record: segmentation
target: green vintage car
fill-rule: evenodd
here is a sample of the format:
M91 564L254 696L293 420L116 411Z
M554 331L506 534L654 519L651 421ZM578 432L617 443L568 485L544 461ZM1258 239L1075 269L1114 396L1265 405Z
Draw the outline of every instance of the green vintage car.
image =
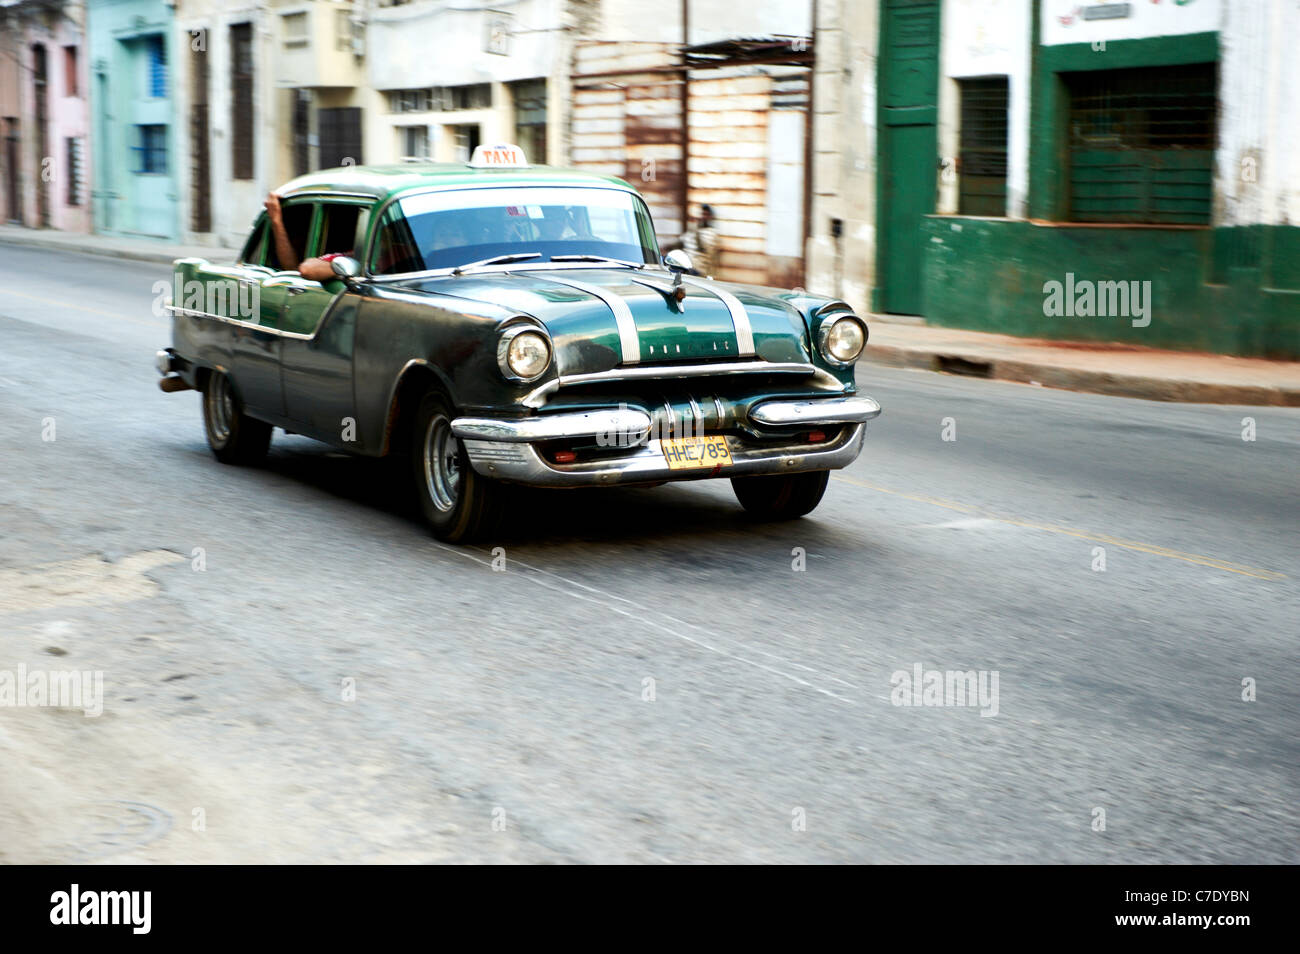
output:
M481 148L469 164L411 163L321 171L295 179L281 189L284 228L298 260L330 254L335 280L311 281L280 261L266 213L259 215L237 262L226 266L191 257L174 262L172 347L157 353L163 391L199 390L208 444L220 462L251 462L266 454L273 426L366 456L409 455L420 506L436 537L453 542L481 538L501 516L503 483L565 488L729 477L744 508L772 520L801 516L818 505L832 469L845 467L861 453L866 422L880 414L878 403L855 392L854 365L867 341L867 325L843 302L804 293L721 283L696 275L681 251L661 257L646 202L623 180L578 171L528 166L513 146Z

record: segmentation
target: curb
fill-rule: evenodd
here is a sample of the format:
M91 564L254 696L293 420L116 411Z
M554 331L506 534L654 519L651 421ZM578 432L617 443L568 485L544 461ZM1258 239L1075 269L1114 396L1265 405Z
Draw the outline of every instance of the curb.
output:
M1168 402L1291 407L1300 407L1300 389L1222 383L1095 371L1018 359L1008 359L976 351L869 344L862 360L883 366L909 368L987 378L1060 389Z
M174 260L194 254L200 254L209 257L215 254L221 259L239 254L216 246L210 247L179 248L165 245L158 249L141 248L128 246L118 247L105 242L97 244L89 239L83 242L71 242L60 239L48 239L40 235L24 236L20 239L16 236L0 235L0 244L15 247L36 248L159 264L171 265Z

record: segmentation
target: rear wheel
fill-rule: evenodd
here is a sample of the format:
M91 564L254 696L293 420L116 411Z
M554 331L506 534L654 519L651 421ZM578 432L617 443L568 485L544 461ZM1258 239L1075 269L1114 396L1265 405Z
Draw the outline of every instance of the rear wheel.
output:
M453 543L469 542L493 531L499 526L503 511L503 487L478 474L469 463L462 443L451 431L452 412L449 405L440 394L434 392L425 396L419 407L412 433L412 465L417 496L422 513L437 538Z
M219 461L229 464L253 463L266 455L271 440L272 426L245 414L228 375L214 370L208 375L203 394L203 415L206 435L210 448Z
M746 511L756 518L767 520L786 520L800 517L812 511L821 500L828 483L829 471L816 471L796 474L731 478L734 492Z

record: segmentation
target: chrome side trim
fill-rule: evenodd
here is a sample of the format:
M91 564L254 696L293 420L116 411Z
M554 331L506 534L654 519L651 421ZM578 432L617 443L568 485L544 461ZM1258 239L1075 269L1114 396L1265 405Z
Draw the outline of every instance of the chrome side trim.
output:
M198 310L188 309L173 305L167 305L163 307L175 315L200 318L208 318L219 322L279 336L283 338L302 340L311 340L315 337L316 331L309 334L285 331L261 324ZM332 304L322 312L322 319L316 328L317 332L323 321L326 313L332 308Z
M451 426L457 437L470 440L493 442L526 442L610 435L612 444L619 445L638 442L648 436L651 426L651 418L639 409L617 409L556 414L518 419L497 419L462 417L454 419Z
M864 423L881 414L881 406L874 400L865 396L848 397L790 401L767 401L752 407L749 415L752 421L760 425L779 426L818 424Z
M744 306L737 297L728 291L696 278L682 276L683 282L703 289L717 296L727 308L730 314L735 332L739 356L752 356L756 354L753 336L752 326Z
M572 279L563 279L550 276L541 276L544 280L568 286L587 293L603 301L610 309L614 316L618 329L621 348L621 359L623 364L637 364L640 360L640 339L631 311L626 301L620 296L600 287Z
M301 190L296 190L280 196L283 200L291 198L298 199L309 198L322 199L339 198L368 200L373 204L381 197L371 193L328 190L315 187L309 187Z

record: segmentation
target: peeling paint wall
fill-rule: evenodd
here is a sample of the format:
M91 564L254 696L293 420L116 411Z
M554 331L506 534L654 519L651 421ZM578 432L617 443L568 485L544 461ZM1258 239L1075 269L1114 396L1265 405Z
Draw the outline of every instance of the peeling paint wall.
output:
M1253 225L1300 225L1300 72L1294 61L1300 49L1300 6L1289 0L1257 0L1251 3L1231 4L1226 11L1220 33L1220 112L1215 184L1215 224L1222 226Z
M576 168L622 178L634 185L647 200L661 244L675 244L681 236L680 196L684 173L680 142L681 116L680 81L673 73L653 72L656 68L671 67L678 61L676 44L664 42L623 43L593 42L580 44L575 51L571 121L570 163Z
M809 80L807 69L751 66L690 71L688 169L682 158L682 110L679 43L590 41L577 46L573 79L571 163L578 168L625 178L647 198L662 247L679 246L686 229L695 225L704 204L711 205L718 244L711 273L725 280L791 287L802 277L803 192L805 186L803 146ZM689 178L687 222L682 219L682 188Z
M838 297L865 314L869 308L871 290L875 282L876 201L876 89L878 38L878 4L835 0L818 0L813 101L813 156L810 236L807 245L807 290ZM832 237L832 220L842 222L842 236Z

